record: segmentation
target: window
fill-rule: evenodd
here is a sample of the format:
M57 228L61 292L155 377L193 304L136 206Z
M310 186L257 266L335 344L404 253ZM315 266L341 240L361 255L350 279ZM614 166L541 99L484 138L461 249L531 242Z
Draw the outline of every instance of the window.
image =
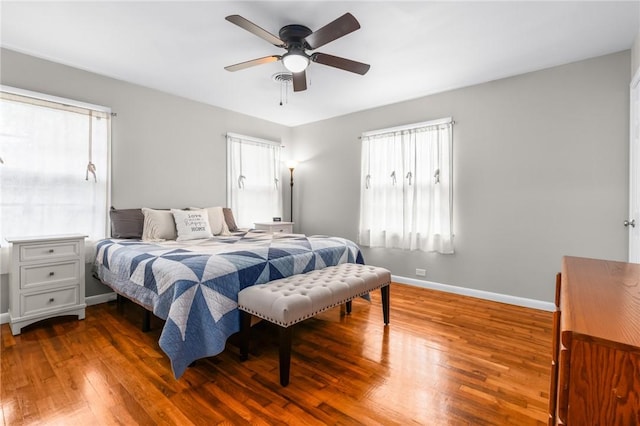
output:
M9 236L30 236L75 233L85 233L91 241L106 237L108 228L109 178L110 109L1 86L0 95L0 241Z
M279 143L228 133L227 138L227 204L232 210L239 226L246 228L253 228L255 222L269 221L274 217L282 217L282 193L280 184L281 168L280 152L281 148Z
M365 133L362 138L361 194L359 232L359 242L362 246L395 248L453 253L452 214L452 119L440 120Z

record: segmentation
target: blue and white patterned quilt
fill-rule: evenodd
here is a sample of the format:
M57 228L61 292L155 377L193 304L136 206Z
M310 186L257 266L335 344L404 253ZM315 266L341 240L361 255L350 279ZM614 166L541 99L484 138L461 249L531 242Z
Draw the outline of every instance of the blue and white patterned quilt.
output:
M352 241L340 237L269 234L258 230L228 236L182 242L170 241L158 243L148 243L137 240L105 239L98 243L94 268L99 278L117 292L135 301L166 321L159 340L160 346L170 359L175 378L179 378L194 360L218 354L224 350L227 338L239 330L239 312L237 308L237 294L245 287L342 263L364 263L359 247Z

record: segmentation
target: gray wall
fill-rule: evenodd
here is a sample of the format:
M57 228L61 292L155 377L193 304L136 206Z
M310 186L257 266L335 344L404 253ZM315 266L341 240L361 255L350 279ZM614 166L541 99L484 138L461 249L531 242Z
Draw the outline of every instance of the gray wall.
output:
M224 136L225 132L234 132L287 143L291 130L287 127L150 89L3 49L0 52L0 80L1 84L110 107L117 115L112 122L112 204L118 208L139 207L177 207L226 205L226 149ZM8 311L8 279L3 275L0 284L0 313ZM87 297L109 291L106 286L87 282Z
M426 280L515 296L552 301L554 276L564 254L627 260L627 234L620 224L627 214L629 84L631 64L629 51L379 108L291 129L261 120L2 49L0 76L3 84L112 107L119 116L113 120L113 204L119 208L149 206L164 207L225 204L225 149L222 134L231 131L284 142L294 148L291 156L303 162L296 168L294 220L297 233L341 235L356 240L358 222L360 145L357 137L364 131L450 116L456 120L454 135L454 225L457 253L450 255L378 249L364 249L366 262L389 267L395 275L414 278L415 267L428 269ZM0 276L0 312L7 312L7 278ZM107 290L99 284L87 283L88 297ZM288 216L288 188L285 189L284 216Z
M456 254L448 255L387 249L364 249L366 263L389 267L394 275L416 279L415 268L426 268L428 281L544 301L553 301L555 276L564 254L619 260L627 260L627 234L622 224L628 209L628 172L630 51L619 53L374 109L294 128L294 156L302 162L296 172L295 200L297 229L308 234L334 234L356 240L358 226L360 145L358 136L365 131L452 116L456 122L454 129L454 225Z
M635 39L631 49L631 77L633 78L636 73L640 67L640 30Z

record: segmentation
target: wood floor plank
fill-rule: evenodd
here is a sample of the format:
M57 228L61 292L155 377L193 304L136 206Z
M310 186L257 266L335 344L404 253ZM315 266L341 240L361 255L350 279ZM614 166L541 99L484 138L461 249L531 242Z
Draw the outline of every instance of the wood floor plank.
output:
M552 313L392 283L391 296L391 325L383 326L380 292L372 293L371 301L355 300L350 316L337 307L295 326L292 348L291 381L286 389L279 385L277 328L263 322L254 327L249 360L240 362L236 336L230 339L223 353L197 362L179 380L174 379L169 361L157 344L163 322L154 316L150 332L141 332L142 308L127 301L121 310L113 302L88 307L85 321L70 317L47 320L25 327L21 335L12 336L7 323L0 327L0 413L4 425L66 424L99 425L206 425L219 424L284 425L288 424L447 425L545 425L549 384Z

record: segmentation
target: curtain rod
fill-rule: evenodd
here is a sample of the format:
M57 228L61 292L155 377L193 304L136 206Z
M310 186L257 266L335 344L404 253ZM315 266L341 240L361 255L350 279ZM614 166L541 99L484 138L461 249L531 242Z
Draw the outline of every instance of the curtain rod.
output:
M273 145L278 145L276 146L284 147L284 146L281 142L273 141L244 135L230 132L228 132L222 135L226 138L228 138L229 137L257 143Z
M10 100L29 103L36 105L44 104L53 108L64 109L69 111L88 115L88 111L94 111L106 114L104 115L116 116L117 114L113 113L109 107L101 106L60 97L4 85L0 85L0 93L2 97ZM49 105L53 103L57 105Z
M388 133L399 132L418 128L435 126L443 124L456 124L452 117L446 117L446 118L410 124L388 128L369 131L363 132L361 137L358 138L371 136Z

